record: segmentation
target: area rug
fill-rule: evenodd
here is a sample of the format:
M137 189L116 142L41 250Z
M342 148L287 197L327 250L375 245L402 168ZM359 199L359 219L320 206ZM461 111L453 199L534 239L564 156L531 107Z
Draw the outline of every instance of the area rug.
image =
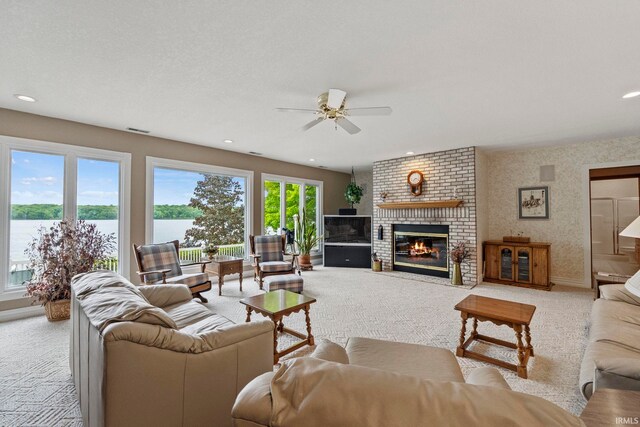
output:
M476 294L536 305L537 309L530 329L536 355L528 362L529 379L522 379L509 370L498 368L514 390L542 397L576 414L580 413L585 403L578 390L579 367L586 342L589 314L592 303L592 293L587 290L557 286L550 292L493 284L481 284L471 290L409 279L357 269L320 268L303 273L305 294L318 300L311 308L312 331L316 339L325 338L344 345L349 337L356 336L429 345L456 350L460 331L460 314L452 307L467 295ZM55 426L78 426L82 424L77 400L68 365L69 322L50 323L43 316L0 324L0 426L38 425ZM222 297L208 291L208 307L238 323L244 322L246 313L240 299L260 292L256 283L246 277L243 286L244 292L239 292L238 280L225 280ZM513 331L505 326L500 327L484 322L479 325L480 333L514 341ZM477 343L474 350L506 360L516 360L512 350ZM285 319L285 326L305 331L304 314L298 313ZM466 377L475 367L488 365L466 358L457 358ZM308 355L313 349L306 346L283 359ZM285 346L291 338L284 337L281 341Z
M443 286L447 286L455 288L465 289L469 290L474 288L477 285L474 283L463 283L463 285L454 285L451 283L451 279L418 274L408 272L398 271L385 271L377 272L369 271L370 274L385 275L392 277L429 283Z

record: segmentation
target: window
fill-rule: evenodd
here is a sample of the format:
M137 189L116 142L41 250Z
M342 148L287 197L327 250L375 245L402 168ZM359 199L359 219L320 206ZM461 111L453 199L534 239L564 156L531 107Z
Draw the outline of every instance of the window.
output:
M215 245L219 247L219 253L246 258L248 253L247 247L251 216L250 211L252 172L200 164L147 157L147 234L146 238L148 242L159 243L177 240L181 243L180 258L186 260L199 260L202 255L202 248L207 245Z
M299 215L304 207L308 218L318 226L318 233L321 234L322 196L322 182L281 176L262 174L263 196L263 225L262 229L265 234L279 234L283 227L295 231L294 215Z
M0 266L0 294L19 297L24 293L23 285L31 276L25 251L40 227L49 227L63 218L82 219L95 223L100 231L115 234L117 241L117 249L106 264L101 266L128 276L129 270L128 226L127 213L124 208L129 202L129 170L130 154L0 136L0 206L9 206L0 212Z

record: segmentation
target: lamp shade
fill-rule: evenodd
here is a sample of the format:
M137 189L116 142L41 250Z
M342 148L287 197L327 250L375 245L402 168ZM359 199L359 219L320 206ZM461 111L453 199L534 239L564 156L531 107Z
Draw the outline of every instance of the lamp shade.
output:
M623 231L619 233L620 236L627 237L636 238L640 238L640 215L639 217L635 219L632 223L627 226Z

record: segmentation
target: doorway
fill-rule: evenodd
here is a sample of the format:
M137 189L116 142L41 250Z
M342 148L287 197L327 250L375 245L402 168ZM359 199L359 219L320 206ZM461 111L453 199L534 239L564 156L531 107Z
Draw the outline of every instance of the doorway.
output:
M640 267L635 255L635 239L619 236L619 233L640 215L640 167L624 167L620 168L595 169L590 171L590 200L592 272L626 276L633 275Z

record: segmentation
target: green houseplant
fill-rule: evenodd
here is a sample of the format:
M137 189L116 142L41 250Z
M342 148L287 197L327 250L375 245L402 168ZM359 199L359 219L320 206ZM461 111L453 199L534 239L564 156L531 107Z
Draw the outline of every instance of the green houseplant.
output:
M303 207L301 215L297 216L296 223L297 228L296 233L295 240L299 253L298 260L302 269L312 269L312 266L310 258L310 252L317 244L322 237L317 235L317 228L314 220L308 217L306 213L306 209Z
M31 297L45 306L45 312L49 320L59 320L68 319L70 312L71 280L75 275L93 270L99 264L107 261L115 249L115 236L111 234L104 234L97 230L97 226L82 220L74 221L70 219L64 219L48 228L44 227L39 228L36 235L25 251L29 261L29 269L33 272L31 278L26 285L26 295Z
M353 209L353 205L359 203L363 195L363 191L362 187L358 186L355 181L351 181L347 186L345 190L345 199L350 205Z

